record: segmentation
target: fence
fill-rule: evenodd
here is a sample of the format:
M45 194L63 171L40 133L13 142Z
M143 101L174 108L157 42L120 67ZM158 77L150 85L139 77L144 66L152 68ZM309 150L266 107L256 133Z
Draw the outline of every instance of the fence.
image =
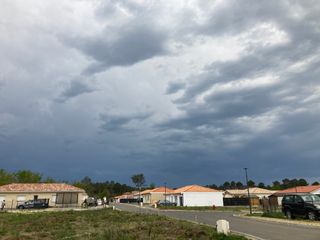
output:
M249 198L245 197L241 197L236 198L223 198L224 207L225 206L248 206L249 204ZM253 206L259 206L260 204L259 198L250 198L251 204Z
M263 198L261 201L262 209L263 207L263 212L267 213L278 212L281 210L280 206L278 204L277 200L274 200L274 198Z

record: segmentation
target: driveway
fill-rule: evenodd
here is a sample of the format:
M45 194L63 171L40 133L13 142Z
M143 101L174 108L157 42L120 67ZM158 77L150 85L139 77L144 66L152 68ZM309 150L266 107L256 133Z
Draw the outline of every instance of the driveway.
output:
M234 216L232 212L204 211L164 210L160 210L149 208L142 208L135 205L123 204L116 204L116 208L117 208L123 211L127 211L139 213L152 214L156 214L184 220L194 221L215 226L217 220L221 219L225 219L229 221L231 230L232 231L248 234L257 237L257 239L272 240L320 240L320 228L310 226L297 225L282 223L261 221L259 220Z

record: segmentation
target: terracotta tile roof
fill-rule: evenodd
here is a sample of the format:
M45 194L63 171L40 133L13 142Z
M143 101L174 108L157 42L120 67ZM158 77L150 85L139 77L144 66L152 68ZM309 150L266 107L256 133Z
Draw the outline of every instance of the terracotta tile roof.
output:
M156 188L152 190L152 192L159 193L166 193L164 192L170 193L174 191L173 189L166 187L162 186L157 188Z
M276 192L277 191L274 191L266 189L255 187L251 188L249 188L250 194L270 194L270 195ZM248 193L247 189L227 189L226 192L231 194L232 195L247 195Z
M62 183L11 183L13 184L9 184L0 186L0 192L86 192L82 189L68 184Z
M170 193L174 192L174 190L170 188L162 186L157 188L151 189L146 190L142 192L141 191L141 195L145 195L151 193Z
M126 192L121 195L115 196L112 198L119 199L131 199L138 194L138 191L133 191L131 192Z
M277 194L294 193L312 193L312 192L317 190L320 189L320 185L317 185L313 186L299 186L287 189L280 191L277 192Z
M178 193L187 192L219 192L218 190L205 187L197 185L187 185L189 186L185 186L177 189L173 191L173 193L178 194Z

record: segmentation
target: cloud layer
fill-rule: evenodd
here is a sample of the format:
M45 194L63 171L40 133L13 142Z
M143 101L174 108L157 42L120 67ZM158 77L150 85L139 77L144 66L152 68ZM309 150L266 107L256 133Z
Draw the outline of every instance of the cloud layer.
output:
M57 4L52 1L3 1L0 11L0 148L0 160L2 166L11 170L29 168L57 178L70 180L89 175L98 180L113 179L124 182L130 182L130 175L139 172L145 173L148 181L160 184L166 182L173 186L191 183L221 183L227 180L243 180L243 167L248 167L252 180L268 182L286 177L300 177L319 181L320 153L318 146L320 86L319 82L320 40L320 5L315 1L248 1L240 3L236 1L125 1L101 0L87 1L75 0Z

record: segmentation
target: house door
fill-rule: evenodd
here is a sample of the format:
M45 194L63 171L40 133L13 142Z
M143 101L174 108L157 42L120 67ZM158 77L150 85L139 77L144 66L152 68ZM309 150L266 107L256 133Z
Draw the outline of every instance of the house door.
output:
M34 200L37 201L38 199L38 195L34 195Z
M179 198L180 206L183 206L183 196L180 196Z

